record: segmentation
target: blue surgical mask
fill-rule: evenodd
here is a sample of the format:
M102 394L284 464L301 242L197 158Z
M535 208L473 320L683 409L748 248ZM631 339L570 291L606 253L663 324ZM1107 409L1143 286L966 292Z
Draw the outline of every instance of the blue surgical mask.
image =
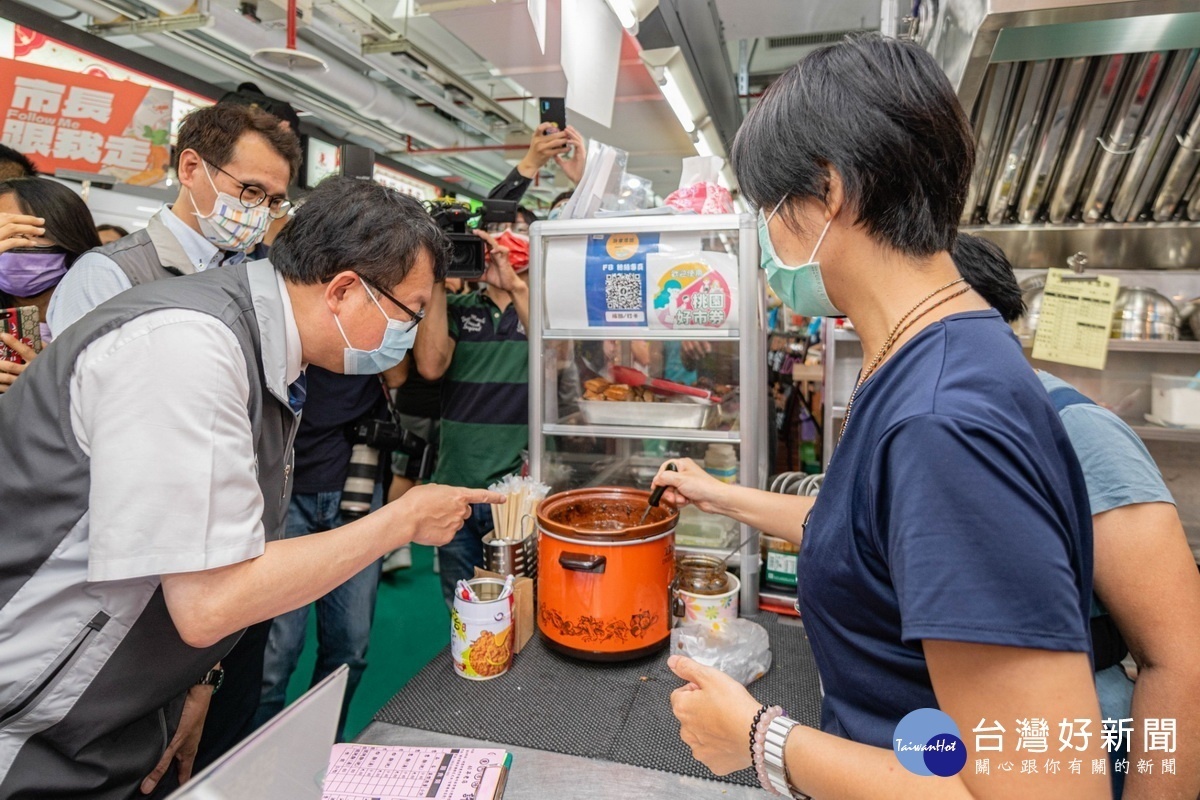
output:
M369 375L381 373L398 365L402 361L415 341L416 331L415 326L408 330L411 324L393 319L386 314L375 295L363 281L363 287L387 322L383 338L379 346L371 350L363 350L355 348L351 345L336 314L335 321L347 346L344 351L344 373L350 375Z
M761 265L766 271L769 284L781 301L798 314L805 316L845 316L842 312L833 305L827 293L821 274L817 254L832 222L832 217L827 223L808 262L797 266L783 264L778 258L770 238L768 223L776 214L784 201L782 200L766 218L760 209L758 216L758 232L761 251Z

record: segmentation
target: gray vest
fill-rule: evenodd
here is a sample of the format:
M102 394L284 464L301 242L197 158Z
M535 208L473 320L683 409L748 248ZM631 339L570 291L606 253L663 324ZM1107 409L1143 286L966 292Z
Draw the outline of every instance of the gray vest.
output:
M207 272L184 281L158 281L126 291L65 331L0 401L0 537L0 797L75 796L129 798L160 757L177 725L184 693L234 646L240 633L202 650L183 643L168 613L158 578L92 583L86 582L89 460L80 450L70 420L69 380L78 355L96 338L145 313L165 308L186 308L212 315L230 327L245 354L251 391L247 409L255 441L259 483L265 503L262 519L268 540L281 534L290 490L291 452L297 419L286 403L267 389L259 327L246 264ZM149 481L168 464L148 464L130 480Z
M169 209L163 209L151 218L145 228L94 250L112 259L130 280L132 286L136 286L163 278L195 273L195 266L190 261L178 240L162 220L160 215L172 213Z

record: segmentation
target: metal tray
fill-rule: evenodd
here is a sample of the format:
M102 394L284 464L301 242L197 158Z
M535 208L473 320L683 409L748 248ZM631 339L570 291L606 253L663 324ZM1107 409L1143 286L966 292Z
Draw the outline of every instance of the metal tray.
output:
M1172 53L1159 92L1153 100L1143 134L1147 144L1138 148L1131 158L1113 200L1111 216L1117 222L1132 222L1137 220L1149 203L1151 194L1159 185L1168 160L1178 146L1174 135L1182 128L1189 109L1194 108L1195 100L1200 89L1200 70L1195 69L1200 50L1194 49Z
M578 405L586 423L594 425L635 426L704 430L715 424L719 411L715 404L700 402L659 402L619 401L591 401L579 400Z
M1092 63L1088 58L1075 58L1064 64L1056 81L1045 123L1038 142L1035 156L1024 184L1018 208L1018 218L1021 223L1028 224L1035 222L1046 204L1054 170L1060 159L1060 152L1071 126L1077 118L1079 101Z
M1047 104L1046 95L1052 87L1050 79L1053 63L1047 59L1022 65L1020 82L1016 99L1018 111L1006 136L998 171L993 180L992 191L987 205L986 220L994 225L1006 222L1012 207L1016 205L1018 194L1027 163L1041 125L1042 114Z
M1123 53L1100 58L1090 81L1081 107L1083 111L1054 181L1049 204L1049 218L1052 223L1059 224L1067 220L1073 212L1094 154L1098 147L1097 140L1110 109L1130 57Z
M1107 130L1101 135L1093 179L1084 196L1082 203L1082 217L1086 223L1100 222L1111 205L1118 179L1130 157L1147 146L1148 136L1141 132L1142 122L1162 75L1167 57L1167 52L1153 52L1134 55L1127 81L1113 107L1113 115Z

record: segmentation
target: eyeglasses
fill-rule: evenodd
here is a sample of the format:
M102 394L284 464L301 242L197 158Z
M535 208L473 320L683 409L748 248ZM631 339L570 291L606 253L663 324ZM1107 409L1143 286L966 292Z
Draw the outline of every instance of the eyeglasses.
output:
M267 201L269 215L274 219L280 219L288 214L292 204L285 196L271 196L261 187L254 184L248 184L238 179L227 171L211 162L206 161L209 165L235 182L241 187L239 199L245 208L255 208Z
M425 317L425 311L414 311L409 308L373 282L368 284L364 278L364 285L368 286L388 300L411 318L411 322L405 330L405 332L410 331L416 327Z

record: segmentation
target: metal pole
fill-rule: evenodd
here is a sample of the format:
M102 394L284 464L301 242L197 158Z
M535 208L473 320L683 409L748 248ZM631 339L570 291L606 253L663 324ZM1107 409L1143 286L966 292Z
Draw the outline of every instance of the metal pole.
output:
M761 281L756 223L753 215L740 215L738 232L739 276L739 328L740 394L743 401L740 407L739 425L741 436L739 483L752 488L765 489L766 476L766 370L764 346L764 291ZM743 614L758 614L760 559L760 534L744 524L740 526L740 540L746 540L740 551L740 604Z
M540 362L540 357L543 346L545 288L543 276L543 262L545 250L545 240L541 232L544 222L534 222L530 230L531 248L529 269L530 277L530 325L527 334L529 345L529 449L530 475L534 480L543 481L542 466L545 447L543 429L545 406L544 382Z

